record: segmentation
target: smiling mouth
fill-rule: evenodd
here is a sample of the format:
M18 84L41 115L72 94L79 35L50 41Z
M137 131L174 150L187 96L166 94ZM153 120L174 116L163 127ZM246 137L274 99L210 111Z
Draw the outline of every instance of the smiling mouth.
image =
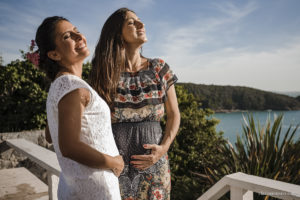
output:
M77 47L74 49L79 50L85 48L87 46L83 43L81 44Z

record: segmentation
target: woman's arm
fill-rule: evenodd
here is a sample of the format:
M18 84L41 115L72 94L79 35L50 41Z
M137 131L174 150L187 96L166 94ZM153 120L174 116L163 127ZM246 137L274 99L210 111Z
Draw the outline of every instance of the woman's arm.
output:
M88 145L84 143L80 140L81 128L81 118L83 114L85 108L89 102L90 98L90 94L88 90L81 88L73 91L69 93L61 99L58 105L59 119L59 144L60 150L63 156L67 157L80 163L94 168L109 169L113 170L116 175L123 170L124 164L122 157L120 156L113 157L106 154L100 152Z
M165 132L161 145L163 148L165 153L167 152L175 137L178 131L180 123L180 113L177 100L176 93L174 85L173 85L169 88L168 93L168 99L165 104L167 117L166 128Z
M52 143L52 141L49 129L48 124L47 122L45 132L45 138L48 143Z
M130 162L138 169L140 169L144 170L148 168L154 164L167 152L175 137L178 131L180 123L180 114L174 85L172 85L169 89L167 93L168 97L167 101L165 103L167 118L166 128L165 131L163 139L160 145L152 144L144 144L144 148L147 149L151 149L151 154L149 155L134 155L130 158L134 159L134 160Z

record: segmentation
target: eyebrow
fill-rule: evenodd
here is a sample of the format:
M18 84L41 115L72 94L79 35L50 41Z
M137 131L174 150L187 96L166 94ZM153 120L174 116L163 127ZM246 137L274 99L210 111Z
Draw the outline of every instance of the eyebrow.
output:
M138 18L136 19L132 17L130 17L126 19L127 21L131 19L140 21L140 19Z
M71 30L67 30L69 31L66 31L62 33L61 32L61 36L63 36L67 33L72 31ZM76 26L74 26L72 30L75 31L73 30L78 30Z

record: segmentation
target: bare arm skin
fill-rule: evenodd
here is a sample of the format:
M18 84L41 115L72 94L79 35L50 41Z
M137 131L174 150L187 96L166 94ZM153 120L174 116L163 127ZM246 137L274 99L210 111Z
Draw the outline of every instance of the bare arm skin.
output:
M46 140L48 143L52 143L52 141L49 129L48 124L46 124L45 135Z
M80 163L88 166L93 168L108 169L112 170L118 176L119 176L124 167L124 163L122 157L120 156L113 157L102 153L93 148L86 144L81 141L80 142L81 123L81 118L83 114L85 108L88 104L90 99L90 94L88 90L81 88L73 91L69 93L61 99L58 105L59 117L59 145L62 155Z
M172 85L167 92L168 98L165 104L166 109L167 119L166 127L163 139L160 145L152 144L145 144L143 145L145 149L151 149L151 154L149 155L134 155L130 157L133 159L130 163L135 167L140 170L144 170L150 167L154 164L167 152L175 137L178 131L180 123L180 114L174 85Z

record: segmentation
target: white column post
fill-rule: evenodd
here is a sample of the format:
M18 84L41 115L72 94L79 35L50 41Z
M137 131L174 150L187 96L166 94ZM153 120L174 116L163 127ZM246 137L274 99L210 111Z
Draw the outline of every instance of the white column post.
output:
M57 191L58 187L59 177L55 175L48 171L47 174L48 182L48 186L49 200L57 200Z
M253 192L251 191L244 190L244 189L232 186L230 188L230 199L233 200L253 200Z

